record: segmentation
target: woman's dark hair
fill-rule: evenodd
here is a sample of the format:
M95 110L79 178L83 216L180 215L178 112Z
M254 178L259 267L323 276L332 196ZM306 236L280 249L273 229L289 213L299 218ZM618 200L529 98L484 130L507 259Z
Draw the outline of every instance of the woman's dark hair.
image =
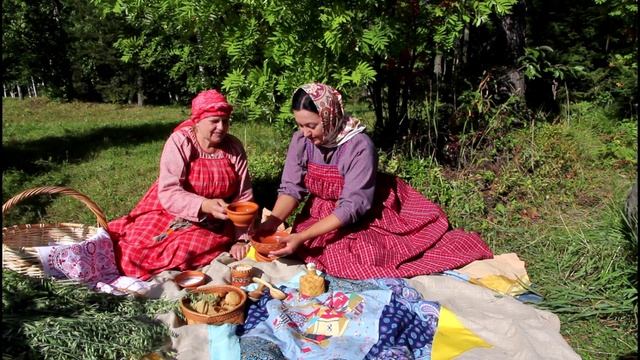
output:
M310 96L300 87L294 94L292 100L292 106L291 110L293 111L306 110L318 114L318 110Z

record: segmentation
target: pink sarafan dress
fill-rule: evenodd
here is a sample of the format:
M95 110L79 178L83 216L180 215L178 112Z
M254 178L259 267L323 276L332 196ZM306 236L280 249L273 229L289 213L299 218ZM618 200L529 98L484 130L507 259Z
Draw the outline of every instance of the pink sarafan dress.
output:
M169 214L161 204L158 195L158 181L156 181L130 213L109 223L109 232L114 242L114 248L119 269L126 275L145 280L152 275L171 269L184 270L197 268L208 264L223 251L227 251L233 241L234 233L233 225L229 221L209 220L199 223L190 222ZM189 191L207 198L228 198L237 193L239 178L227 154L223 150L213 154L205 153L200 147L191 129L185 129L198 150L199 156L193 156L188 165L188 177L183 187Z
M377 173L376 190L372 207L365 216L355 223L309 240L297 250L306 263L313 262L322 270L333 276L352 279L361 279L391 277L410 277L450 270L467 264L475 260L490 258L494 255L477 233L469 232L460 229L450 230L447 217L440 207L426 198L401 179L387 174ZM342 191L344 180L336 165L319 164L308 161L304 182L310 196L294 224L293 231L300 232L333 212ZM335 155L340 157L344 147Z

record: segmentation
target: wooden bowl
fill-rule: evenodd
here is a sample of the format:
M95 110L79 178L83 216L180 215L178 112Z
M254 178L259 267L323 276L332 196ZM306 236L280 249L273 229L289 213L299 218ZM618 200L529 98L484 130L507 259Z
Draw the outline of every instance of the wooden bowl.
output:
M284 231L276 231L275 233L268 235L264 236L260 236L256 239L252 238L250 241L252 246L254 247L257 252L263 255L268 255L270 251L279 250L287 245L284 243L280 243L278 240L286 237L290 235L290 234Z
M190 299L186 296L180 300L180 308L185 318L188 325L197 324L220 324L224 323L235 324L240 324L244 323L244 309L247 298L247 296L243 290L230 285L216 285L205 289L189 290L193 293L221 293L236 292L240 297L240 303L235 307L226 312L213 315L203 314L193 310L190 306Z
M229 204L226 210L227 215L234 225L241 227L246 227L250 225L254 218L256 214L258 209L258 205L253 202L246 201L244 202L236 202Z
M206 279L206 275L202 272L198 271L187 270L189 271L184 271L175 276L173 280L177 283L180 287L189 289L197 287L204 284Z

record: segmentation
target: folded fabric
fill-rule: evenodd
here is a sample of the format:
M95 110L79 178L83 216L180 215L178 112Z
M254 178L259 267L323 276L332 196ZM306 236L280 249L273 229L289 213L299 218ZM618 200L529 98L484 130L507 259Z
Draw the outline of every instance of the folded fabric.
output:
M467 277L470 283L488 288L503 295L516 296L526 293L532 285L525 268L525 263L514 253L496 255L493 259L481 260L475 261L457 270L455 274ZM451 276L453 274L446 274Z
M453 278L461 281L468 282L470 279L468 275L460 273L454 270L448 270L443 272L444 275L449 276Z
M145 296L149 292L151 288L151 283L133 277L121 276L108 283L100 282L96 283L96 289L102 292L109 293L116 295L123 295L132 294L141 296Z
M492 275L479 278L470 279L469 282L473 284L480 285L493 290L503 295L516 296L527 292L527 287L531 286L531 283L528 278L514 280L502 275Z
M37 247L37 251L45 274L55 278L76 280L77 281L94 286L99 282L110 283L120 276L116 266L112 240L109 235L104 229L100 228L95 235L86 240L74 244Z
M241 356L240 345L238 336L236 336L236 329L237 325L227 324L222 324L218 325L208 325L207 328L208 332L209 354L209 360L240 360Z
M492 346L463 325L453 312L445 307L441 307L438 327L433 342L433 347L431 360L444 360L453 359L464 352L477 347L489 348Z
M527 272L525 266L525 262L519 259L518 255L514 253L508 253L506 254L495 255L492 259L477 260L457 270L457 272L467 275L470 278L481 278L492 275L502 275L511 280L528 278Z
M246 255L246 259L248 259L252 260L257 261L256 256L256 251L254 247L252 246L251 245Z

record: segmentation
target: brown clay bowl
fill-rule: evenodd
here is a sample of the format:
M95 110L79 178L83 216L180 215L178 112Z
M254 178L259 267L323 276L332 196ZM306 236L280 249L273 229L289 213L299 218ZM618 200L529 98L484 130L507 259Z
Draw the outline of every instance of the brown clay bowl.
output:
M263 255L258 252L256 252L255 255L256 261L259 262L271 262L278 258L276 257L272 258L267 255Z
M245 201L243 202L236 202L229 204L226 210L227 215L234 225L242 227L246 227L251 224L256 214L258 209L258 205L253 202Z
M189 271L184 271L175 276L174 280L180 287L190 289L203 285L206 279L206 275L202 272L198 271L187 270Z
M254 247L257 252L263 255L268 255L272 251L279 250L287 245L284 243L280 243L278 240L286 237L290 235L290 234L284 231L277 231L274 233L269 235L261 236L257 237L257 239L252 238L250 241L252 246Z

